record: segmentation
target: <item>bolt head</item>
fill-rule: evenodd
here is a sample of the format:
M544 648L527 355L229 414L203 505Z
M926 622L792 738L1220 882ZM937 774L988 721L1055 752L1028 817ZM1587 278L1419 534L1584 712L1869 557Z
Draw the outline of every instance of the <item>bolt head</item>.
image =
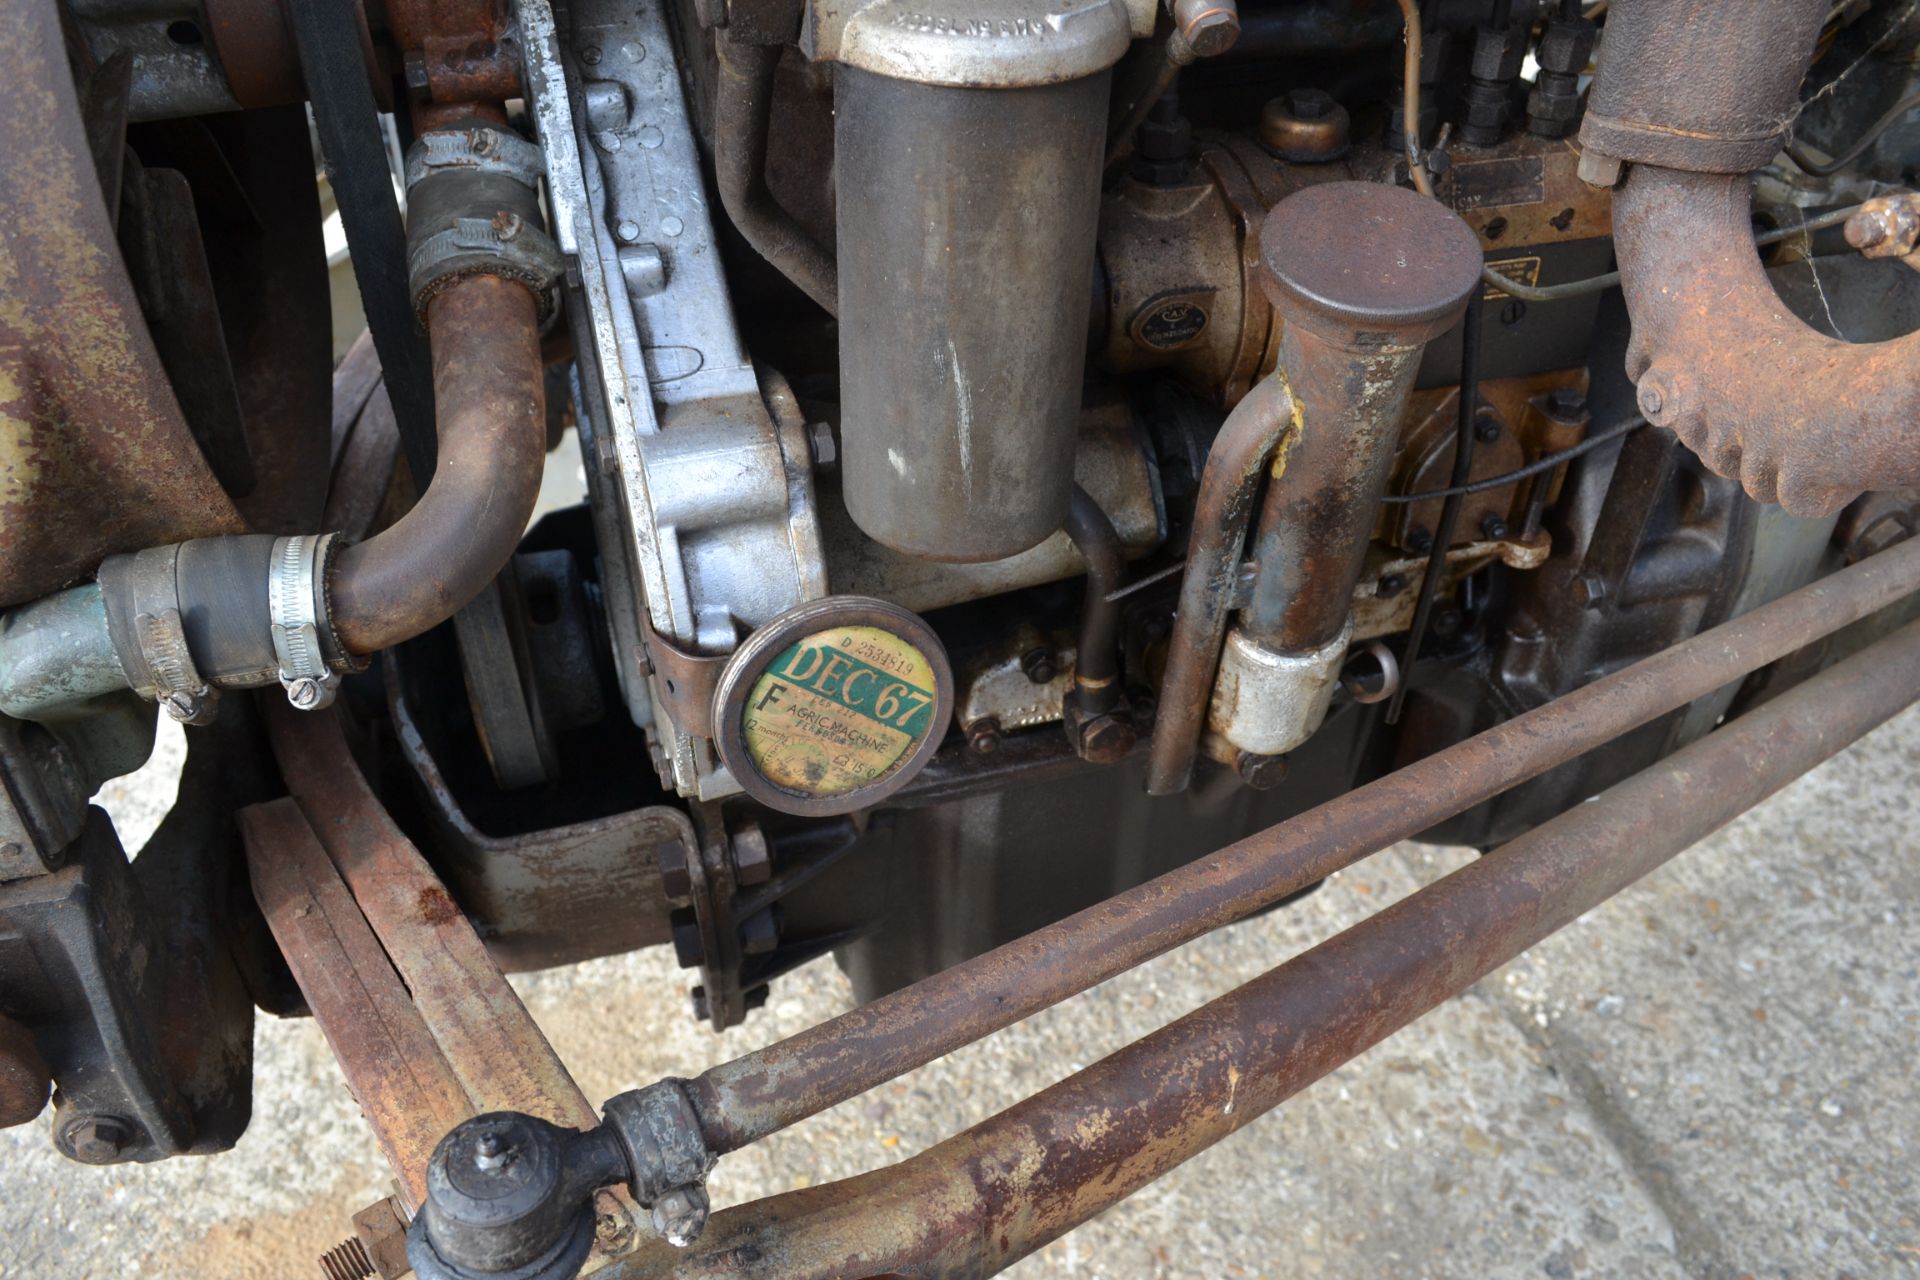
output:
M1585 609L1597 609L1606 597L1605 582L1593 574L1581 574L1574 579L1571 585L1571 594L1576 604Z
M1235 768L1242 781L1252 788L1258 790L1270 789L1284 780L1288 769L1287 758L1283 755L1267 755L1240 750L1236 755Z
M967 734L969 748L977 754L989 754L998 749L1000 739L1000 731L997 722L990 717L968 727Z
M676 1247L685 1248L697 1240L704 1230L709 1213L710 1203L705 1187L693 1185L672 1190L661 1196L652 1207L652 1220L656 1230Z
M1138 731L1129 718L1115 713L1107 713L1094 717L1080 729L1078 754L1088 762L1106 764L1115 763L1130 753L1138 740Z
M287 686L286 691L290 703L297 709L306 710L312 709L319 705L321 697L321 689L319 683L311 677L302 677L293 681Z
M115 1118L106 1116L86 1116L66 1129L67 1146L73 1158L83 1163L101 1165L115 1162L133 1143L134 1133L131 1126Z
M1240 21L1238 13L1232 9L1223 7L1210 7L1195 15L1188 23L1182 33L1197 55L1204 58L1218 56L1225 53L1233 47L1240 35Z
M1409 531L1404 543L1409 550L1416 554L1423 555L1430 553L1433 549L1434 541L1432 533L1423 527L1417 527Z
M1050 684L1058 674L1052 649L1045 647L1037 647L1027 651L1022 657L1021 666L1024 673L1031 682L1038 685Z
M663 895L671 905L684 905L690 901L692 891L691 876L688 864L688 849L680 840L670 840L656 847L655 857L661 880Z
M496 1133L489 1132L480 1136L474 1146L474 1164L476 1168L488 1172L498 1171L511 1163L516 1153L511 1145L507 1143Z
M1641 382L1637 396L1640 409L1649 420L1659 424L1668 399L1666 389L1656 379L1648 378Z
M809 424L807 428L809 444L815 466L822 469L833 468L838 462L838 446L829 424L823 421Z
M1888 239L1892 231L1890 220L1878 212L1863 211L1853 215L1844 225L1844 234L1850 246L1857 249L1863 249L1875 246Z
M1506 537L1509 531L1505 521L1497 515L1490 514L1481 522L1480 529L1483 536L1489 540L1497 541Z
M181 691L169 691L159 697L159 706L171 718L182 723L190 722L200 713L200 701L191 695Z

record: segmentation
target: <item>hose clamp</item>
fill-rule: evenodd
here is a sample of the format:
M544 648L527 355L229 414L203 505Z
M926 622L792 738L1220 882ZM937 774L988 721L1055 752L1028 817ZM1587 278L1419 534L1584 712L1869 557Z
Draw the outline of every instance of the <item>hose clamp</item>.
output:
M332 704L340 683L340 675L329 662L323 640L329 629L323 601L325 568L336 534L300 535L275 539L269 561L268 599L272 641L279 666L279 679L291 705L303 711L319 710Z
M191 725L209 725L216 717L219 691L199 672L186 637L176 575L182 544L173 544L107 558L98 570L112 641L131 687L142 697L152 698L171 719Z

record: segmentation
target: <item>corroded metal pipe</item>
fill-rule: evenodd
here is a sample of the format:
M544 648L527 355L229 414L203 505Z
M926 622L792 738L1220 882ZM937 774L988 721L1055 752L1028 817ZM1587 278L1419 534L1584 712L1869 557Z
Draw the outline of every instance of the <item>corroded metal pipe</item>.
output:
M507 562L525 529L538 494L545 443L545 407L535 299L524 284L478 274L442 290L428 306L440 455L432 483L414 506L388 530L339 552L330 581L335 629L347 650L368 654L427 631L470 601Z
M1146 785L1150 795L1178 794L1188 786L1246 542L1262 479L1278 446L1297 426L1300 412L1283 372L1277 370L1243 397L1227 418L1209 451L1195 504L1182 584L1158 699Z
M1717 473L1739 481L1751 496L1805 517L1831 513L1864 491L1904 489L1920 485L1920 451L1914 448L1913 431L1920 415L1920 332L1884 342L1853 344L1822 334L1793 316L1779 299L1752 244L1750 184L1744 175L1697 174L1636 165L1614 195L1614 225L1622 282L1633 327L1626 372L1638 382L1640 408L1650 422L1670 428Z
M1572 759L1920 589L1920 539L1881 553L1215 853L774 1045L710 1069L687 1085L709 1147L717 1154L738 1149L1003 1028L1224 924L1235 922L1375 852Z
M1911 624L1869 649L1603 794L1092 1066L900 1165L721 1212L695 1247L680 1252L655 1242L607 1272L624 1280L654 1277L980 1276L999 1272L1249 1123L1618 892L1920 699L1920 624Z
M1184 791L1207 716L1235 746L1266 755L1285 750L1318 725L1343 655L1349 610L1425 342L1454 324L1477 282L1481 257L1476 238L1455 215L1429 199L1381 183L1339 182L1310 187L1275 204L1261 227L1262 285L1286 322L1276 372L1230 414L1203 475L1188 563L1162 686L1147 783L1151 795ZM1247 471L1248 441L1265 442L1277 424L1286 440L1275 452L1254 551L1259 569L1251 605L1226 659L1220 652L1251 497L1262 467ZM1261 395L1286 395L1285 422L1274 422L1281 406Z
M1074 676L1074 692L1088 710L1105 710L1112 706L1120 694L1119 601L1110 597L1123 586L1125 575L1124 551L1118 532L1097 501L1077 484L1073 488L1068 517L1063 528L1088 567L1086 593L1078 637Z
M1880 343L1849 344L1806 326L1782 304L1753 248L1749 172L1772 160L1800 107L1799 91L1829 8L1819 0L1755 0L1737 5L1699 5L1680 0L1619 0L1611 11L1582 135L1582 174L1613 182L1625 161L1629 166L1613 197L1615 244L1632 330L1626 370L1638 385L1640 409L1652 423L1672 429L1715 473L1739 481L1751 496L1803 517L1830 514L1864 491L1908 488L1920 483L1920 453L1912 448L1911 430L1920 417L1920 333Z
M837 314L837 272L834 259L777 201L767 183L766 170L775 78L782 51L780 47L737 44L723 31L715 42L718 65L715 94L714 153L716 184L725 210L748 244L830 315Z

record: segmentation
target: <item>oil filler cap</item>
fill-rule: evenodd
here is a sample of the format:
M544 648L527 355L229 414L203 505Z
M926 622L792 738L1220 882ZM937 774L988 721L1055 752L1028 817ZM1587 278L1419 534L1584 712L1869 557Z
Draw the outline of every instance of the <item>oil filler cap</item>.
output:
M910 781L935 753L948 725L954 696L950 662L936 633L914 613L882 600L839 595L794 607L756 630L727 661L715 686L713 720L719 757L747 794L774 809L806 817L848 813L880 802Z

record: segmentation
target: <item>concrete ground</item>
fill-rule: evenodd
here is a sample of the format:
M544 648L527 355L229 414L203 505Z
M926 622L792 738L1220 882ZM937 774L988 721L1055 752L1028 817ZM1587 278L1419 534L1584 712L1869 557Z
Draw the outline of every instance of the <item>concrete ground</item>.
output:
M1757 1277L1920 1277L1920 869L1911 853L1920 714L1909 713L1763 807L1240 1134L1015 1268L1021 1280L1061 1277ZM348 1214L382 1193L388 1178L313 1024L261 1019L254 1124L234 1153L149 1167L86 1169L54 1155L41 1122L0 1134L0 1277L316 1277L315 1256L345 1234ZM1404 845L1348 871L1299 906L1214 935L719 1165L713 1187L722 1205L899 1160L1202 1002L1461 863L1460 852ZM826 962L785 981L751 1025L716 1038L692 1025L683 999L649 1001L642 993L687 982L658 951L515 980L516 985L590 1096L707 1066L845 1008L848 986ZM108 798L127 830L150 825L168 798L163 784L137 780Z

